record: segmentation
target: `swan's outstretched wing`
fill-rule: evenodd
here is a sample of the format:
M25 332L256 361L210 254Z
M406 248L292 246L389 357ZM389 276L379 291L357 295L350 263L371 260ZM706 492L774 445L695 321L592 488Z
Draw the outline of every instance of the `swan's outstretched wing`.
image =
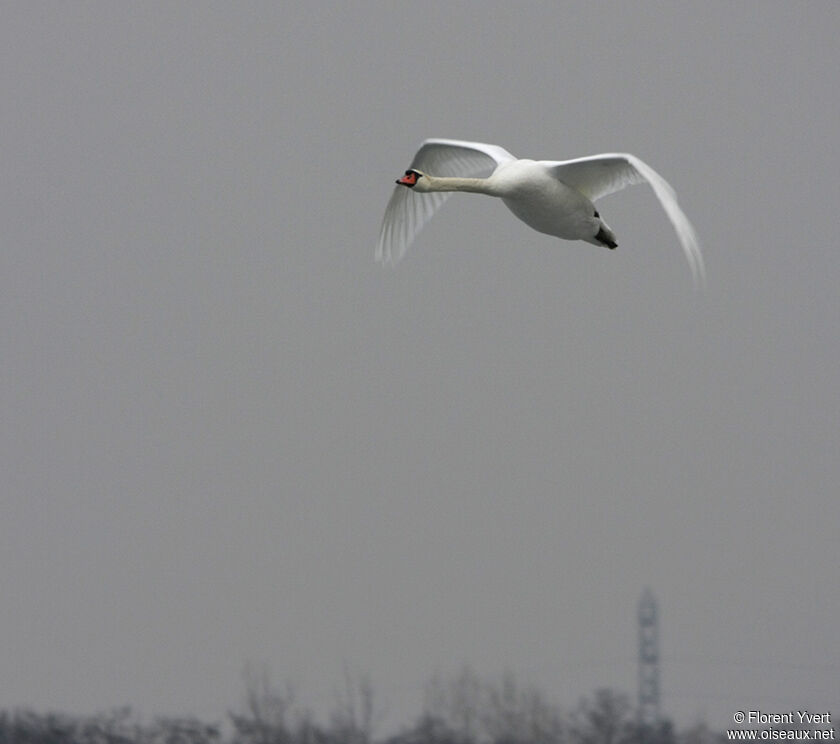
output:
M557 179L579 190L592 201L620 190L627 186L647 182L652 188L674 227L686 256L696 285L701 287L705 280L705 268L697 234L692 225L678 204L675 192L665 179L652 168L636 156L623 153L611 153L564 161L540 161L549 168Z
M447 192L417 193L403 186L397 186L388 202L382 224L375 256L378 262L396 264L403 256L417 234L452 193ZM410 167L433 176L485 177L490 175L500 163L515 159L509 152L498 146L482 143L443 139L426 139L411 162Z

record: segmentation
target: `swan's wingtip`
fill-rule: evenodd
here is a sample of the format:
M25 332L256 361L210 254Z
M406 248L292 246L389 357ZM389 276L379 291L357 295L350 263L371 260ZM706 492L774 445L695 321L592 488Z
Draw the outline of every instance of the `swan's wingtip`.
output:
M376 263L383 267L395 267L399 260L399 257L395 256L392 250L379 248L375 251L374 260Z
M703 261L702 256L697 256L694 261L690 262L693 284L695 292L701 292L705 291L707 283L705 266Z

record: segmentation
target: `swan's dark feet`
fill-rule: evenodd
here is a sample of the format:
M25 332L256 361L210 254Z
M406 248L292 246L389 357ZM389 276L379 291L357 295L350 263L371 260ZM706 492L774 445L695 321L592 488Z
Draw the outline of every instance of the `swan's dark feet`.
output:
M618 244L617 244L606 230L602 226L594 238L602 244L612 250L616 249Z

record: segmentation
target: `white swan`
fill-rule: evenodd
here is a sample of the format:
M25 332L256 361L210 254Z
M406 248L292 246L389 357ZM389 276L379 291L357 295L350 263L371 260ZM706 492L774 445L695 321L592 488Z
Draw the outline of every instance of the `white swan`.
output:
M630 154L611 153L564 161L538 161L516 158L501 147L482 143L444 139L427 139L421 146L404 176L399 179L386 209L376 250L377 262L397 264L423 226L454 191L474 192L499 197L516 216L537 231L568 240L580 240L614 249L617 245L615 235L592 204L596 200L630 185L648 182L674 226L690 267L696 286L705 281L704 263L696 232L679 206L673 189L658 173L640 159Z

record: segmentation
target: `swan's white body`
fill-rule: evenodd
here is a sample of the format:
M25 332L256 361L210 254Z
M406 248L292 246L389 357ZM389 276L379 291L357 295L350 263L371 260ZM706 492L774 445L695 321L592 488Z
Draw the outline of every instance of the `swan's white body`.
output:
M517 159L501 147L481 143L442 139L429 139L422 144L404 178L400 180L387 206L376 251L377 261L395 264L401 259L417 234L453 191L466 191L499 197L516 216L537 231L568 240L582 240L599 246L616 247L615 236L594 207L595 200L634 184L647 182L651 186L675 228L696 284L701 284L706 274L696 232L678 204L673 189L658 173L638 158L629 154L603 154L567 161L538 161Z

